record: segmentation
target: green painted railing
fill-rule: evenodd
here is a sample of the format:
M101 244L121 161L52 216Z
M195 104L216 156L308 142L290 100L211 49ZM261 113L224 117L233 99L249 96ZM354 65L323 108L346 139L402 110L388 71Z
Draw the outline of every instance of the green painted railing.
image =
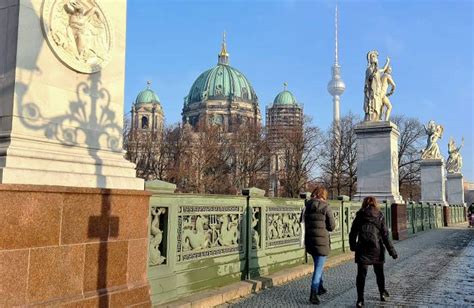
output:
M421 203L409 202L407 205L407 224L408 232L412 234L423 231L436 228L440 228L445 225L443 204L439 203L419 202ZM465 215L464 205L449 205L448 210L450 214L448 224L449 225L465 222L467 219Z
M146 188L154 193L150 200L150 235L148 269L148 275L151 287L151 297L154 305L178 299L198 291L224 285L246 279L267 275L282 269L309 262L305 251L300 245L300 236L301 232L300 215L305 201L300 199L265 198L262 191L253 189L248 192L249 196L197 195L187 194L173 194L173 187L162 189L155 183L148 183ZM337 201L329 201L336 221L336 229L331 235L332 254L349 249L348 233L356 212L360 207L360 203Z
M155 187L149 183L147 188L153 192L150 202L150 235L148 273L151 289L151 296L153 304L171 301L198 291L224 285L241 280L269 274L285 268L304 263L306 259L304 249L300 247L300 213L305 201L299 199L261 198L262 191L252 189L249 196L198 195L186 194L177 194Z
M300 244L301 227L300 216L304 203L304 199L265 198L262 190L254 189L245 190L241 196L174 194L175 185L158 181L147 183L147 189L153 193L150 199L150 232L148 270L148 276L151 287L151 296L153 304L169 302L202 290L221 286L246 279L267 275L283 269L308 262L307 254ZM361 206L360 202L334 200L329 202L336 222L336 229L331 234L331 254L349 251L349 234L352 223ZM407 224L410 234L443 226L443 208L436 204L410 203L407 209ZM463 219L462 208L453 205L450 209L453 223ZM389 230L391 230L391 206L384 202L381 206Z
M468 221L467 220L465 209L465 206L462 204L451 204L453 205L449 205L450 216L449 223L451 224L455 224Z
M409 202L407 205L407 227L409 234L413 234L419 232L436 228L439 228L443 226L443 210L441 204L429 203L422 203Z

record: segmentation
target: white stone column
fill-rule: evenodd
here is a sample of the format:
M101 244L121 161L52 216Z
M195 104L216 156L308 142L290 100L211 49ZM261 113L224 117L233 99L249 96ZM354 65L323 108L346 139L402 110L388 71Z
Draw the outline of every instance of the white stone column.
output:
M95 40L85 35L87 31L69 26L71 9L65 10L64 1L45 0L41 1L20 0L6 2L12 5L4 9L0 4L0 20L8 21L8 26L0 27L0 37L7 38L0 47L0 183L110 188L144 189L144 181L135 177L135 165L125 160L122 146L126 27L126 1L91 1L95 11L94 20L86 20L82 27L96 28ZM65 30L76 31L75 35L83 36L80 46ZM76 8L76 13L81 14L80 8ZM67 23L61 27L61 22Z
M447 176L447 181L446 185L447 191L447 200L449 204L453 204L460 205L465 203L464 194L464 190L463 175L460 173L448 173Z
M446 206L449 204L446 202L445 193L445 170L444 163L443 159L428 159L424 160L421 160L420 164L421 174L421 202L427 202L440 203Z
M364 122L358 125L355 130L357 137L357 190L355 199L361 200L367 196L374 196L380 201L385 200L392 202L399 203L403 202L402 198L399 192L398 173L398 142L399 134L398 127L393 123L388 121L386 122Z

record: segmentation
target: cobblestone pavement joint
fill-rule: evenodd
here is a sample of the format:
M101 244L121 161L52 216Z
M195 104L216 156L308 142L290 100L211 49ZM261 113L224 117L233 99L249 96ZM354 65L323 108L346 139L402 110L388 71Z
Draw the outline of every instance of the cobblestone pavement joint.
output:
M385 266L386 286L391 296L388 302L384 303L378 301L378 292L373 271L370 270L367 276L365 298L365 307L428 307L439 306L474 307L474 229L468 229L466 223L454 227L444 228L421 233L404 241L397 242L395 245L399 255L399 259L393 261L389 256ZM224 304L219 307L309 307L310 274L299 279L253 294L244 299ZM324 277L325 285L329 290L328 294L321 296L322 302L321 307L353 307L357 298L355 286L355 279L357 270L355 262L347 262L324 271Z

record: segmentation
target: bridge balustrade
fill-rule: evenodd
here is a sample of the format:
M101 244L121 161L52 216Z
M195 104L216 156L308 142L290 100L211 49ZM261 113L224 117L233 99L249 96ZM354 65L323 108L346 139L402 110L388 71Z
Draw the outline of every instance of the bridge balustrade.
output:
M175 194L172 189L159 190L149 186L153 194L150 200L148 276L151 287L151 297L154 304L171 301L198 291L224 285L242 280L268 275L283 269L311 261L300 244L301 227L300 222L301 211L304 205L304 199L265 198L262 190L250 189L247 196ZM330 235L332 255L349 251L349 234L352 223L361 206L361 202L331 200L329 203L336 222L336 229ZM443 210L441 204L411 203L407 204L406 226L411 234L443 226ZM462 207L453 205L449 207L451 224L463 219L461 215ZM389 231L392 227L392 216L391 205L384 202L381 205Z
M408 233L412 234L436 228L439 228L443 226L443 210L441 204L426 202L407 202L407 225Z

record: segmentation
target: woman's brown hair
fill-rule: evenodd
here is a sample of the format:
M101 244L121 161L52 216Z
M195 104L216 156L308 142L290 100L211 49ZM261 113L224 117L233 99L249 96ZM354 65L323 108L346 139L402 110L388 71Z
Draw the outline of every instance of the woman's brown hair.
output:
M365 209L371 207L374 209L379 210L380 210L380 208L375 197L371 196L367 196L369 197L365 197L362 203L362 207L360 208Z
M328 194L327 190L323 187L321 186L317 186L313 191L311 195L312 198L319 199L327 200Z

